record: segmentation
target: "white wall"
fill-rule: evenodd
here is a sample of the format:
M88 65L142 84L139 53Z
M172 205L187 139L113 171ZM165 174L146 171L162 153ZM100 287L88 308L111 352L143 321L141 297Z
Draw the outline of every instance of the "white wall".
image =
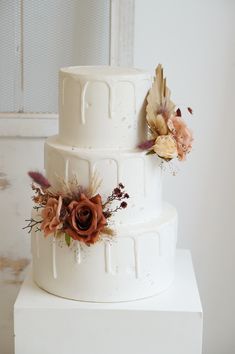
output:
M0 223L1 227L0 240L0 354L13 354L13 305L19 288L25 274L25 269L30 260L30 236L21 228L25 226L25 220L30 216L32 203L30 199L31 195L29 179L26 174L28 170L43 167L43 144L44 140L39 138L35 139L13 138L0 138Z
M234 143L235 121L234 112L235 90L235 1L231 0L164 0L136 0L135 35L135 66L149 69L153 72L156 63L160 62L164 65L169 85L173 93L173 100L182 107L189 105L194 108L194 116L188 120L194 132L195 142L193 151L186 163L182 163L177 177L167 175L164 184L165 198L173 203L179 210L179 247L191 248L204 311L204 354L235 354L234 326L235 304L235 238L234 223L235 201L235 150Z

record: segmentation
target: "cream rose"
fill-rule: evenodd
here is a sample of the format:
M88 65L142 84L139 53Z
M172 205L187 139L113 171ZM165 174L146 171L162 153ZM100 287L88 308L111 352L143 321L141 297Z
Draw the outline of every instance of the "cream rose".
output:
M162 135L160 136L158 136L153 147L154 152L160 157L167 159L172 159L176 157L177 157L178 154L176 142L172 135Z

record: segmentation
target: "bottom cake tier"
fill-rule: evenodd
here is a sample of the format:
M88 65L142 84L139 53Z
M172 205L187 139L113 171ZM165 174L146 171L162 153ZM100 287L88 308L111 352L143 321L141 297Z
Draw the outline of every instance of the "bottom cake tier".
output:
M120 225L117 228L117 235L111 239L103 239L90 247L78 241L74 241L68 248L63 237L58 239L52 236L45 237L41 231L32 232L33 278L39 287L55 295L70 299L95 302L112 302L129 301L152 296L168 288L174 279L174 264L177 234L177 214L174 207L165 204L160 217L147 223L139 223L135 225L124 226Z

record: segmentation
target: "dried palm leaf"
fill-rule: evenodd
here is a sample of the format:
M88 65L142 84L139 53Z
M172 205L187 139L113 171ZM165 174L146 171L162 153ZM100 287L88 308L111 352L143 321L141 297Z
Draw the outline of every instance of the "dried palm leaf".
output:
M155 139L159 135L166 135L168 130L167 129L167 125L166 123L168 118L174 113L175 105L170 98L170 91L166 84L166 78L163 77L163 69L160 63L156 69L156 75L152 86L148 94L147 99L147 104L146 108L147 116L147 121L152 134Z

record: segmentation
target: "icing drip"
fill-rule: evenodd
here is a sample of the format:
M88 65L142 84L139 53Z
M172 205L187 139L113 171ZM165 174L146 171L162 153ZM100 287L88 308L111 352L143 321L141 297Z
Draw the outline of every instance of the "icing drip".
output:
M135 274L136 278L139 278L139 243L137 239L135 238L131 238L133 239L134 247L134 254L135 270Z
M115 161L117 170L117 184L121 182L123 182L122 179L122 167L121 160L119 159L113 159L111 160Z
M76 248L74 252L75 263L80 264L81 262L81 246L79 241L77 241L76 244Z
M86 102L86 93L88 85L93 81L88 81L84 83L83 82L81 93L81 122L84 126L86 122L85 114ZM109 118L113 118L114 110L114 100L113 89L114 89L111 85L111 84L105 81L100 81L107 85L109 92ZM96 80L95 80L92 82L101 82Z
M85 96L87 88L89 81L87 82L84 83L86 84L83 84L81 92L81 113L80 111L81 117L81 122L84 126L86 122L85 115Z
M37 232L35 233L36 245L36 256L38 260L40 257L39 242L39 236Z
M110 274L112 273L111 268L111 246L110 242L106 241L108 242L105 242L105 269L106 273Z
M69 159L65 159L65 166L64 173L65 177L64 178L66 183L68 183L69 179Z
M90 159L91 160L87 159L89 166L89 181L91 182L92 179L94 174L95 168L95 162Z
M115 103L114 99L115 95L114 96L115 85L107 81L101 81L96 80L92 81L88 81L82 84L81 95L81 122L84 126L86 122L85 114L86 104L86 93L88 85L92 82L101 82L107 85L109 92L109 118L112 119L115 112L114 109ZM137 110L136 93L136 88L135 83L131 81L126 80L124 81L119 81L121 82L125 82L130 84L133 88L134 106L134 112L135 114ZM64 84L63 86L63 93L64 91ZM63 96L64 98L64 92L63 94L62 98ZM61 100L64 102L64 99Z
M52 244L52 266L53 276L55 280L57 277L56 261L56 241L55 237L53 237Z

